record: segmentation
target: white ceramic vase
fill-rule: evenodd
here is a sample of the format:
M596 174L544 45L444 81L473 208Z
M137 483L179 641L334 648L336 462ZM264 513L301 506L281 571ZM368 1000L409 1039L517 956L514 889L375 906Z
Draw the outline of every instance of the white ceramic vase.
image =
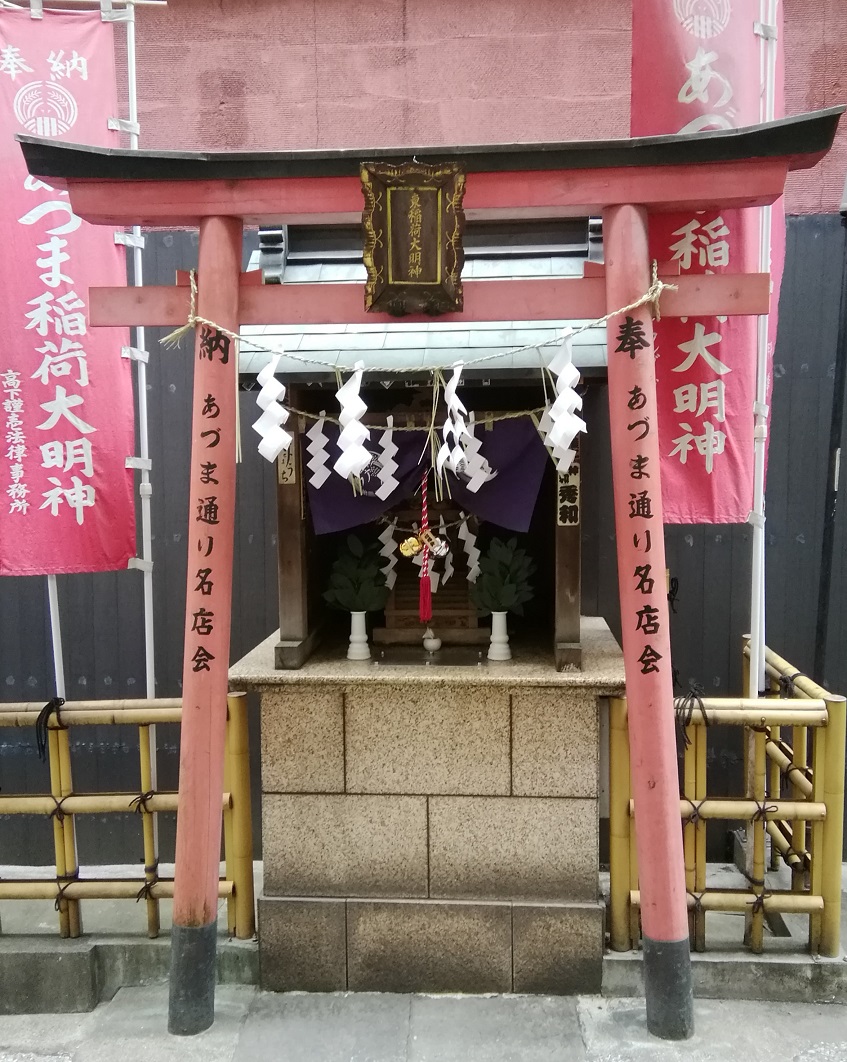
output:
M371 655L368 640L366 622L366 612L352 612L351 617L351 631L347 656L348 660L369 660Z
M492 612L491 617L492 622L490 646L487 656L489 660L498 661L505 661L510 660L512 656L509 641L507 626L507 612Z

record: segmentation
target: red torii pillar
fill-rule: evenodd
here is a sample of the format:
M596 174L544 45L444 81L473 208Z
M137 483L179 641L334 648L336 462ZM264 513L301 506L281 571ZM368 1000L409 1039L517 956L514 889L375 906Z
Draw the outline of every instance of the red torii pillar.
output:
M238 380L238 357L234 342L222 332L199 323L195 336L192 433L188 525L188 561L182 699L181 741L171 956L169 1032L184 1035L202 1032L214 1021L218 893L222 822L221 799L223 784L230 640L236 477L236 411ZM239 283L242 249L242 219L212 216L200 222L197 314L236 334L239 327Z
M694 1033L687 907L673 706L669 605L665 588L665 555L652 318L649 304L610 319L607 325L609 403L619 590L625 670L636 843L642 901L643 966L648 1030L666 1039L685 1039ZM609 208L603 213L607 313L636 301L650 288L650 265L646 209L628 205Z

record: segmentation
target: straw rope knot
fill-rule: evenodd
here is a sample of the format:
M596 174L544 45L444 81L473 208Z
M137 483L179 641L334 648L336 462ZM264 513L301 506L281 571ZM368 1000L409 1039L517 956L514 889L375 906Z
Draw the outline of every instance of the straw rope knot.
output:
M142 900L148 900L155 899L152 889L160 882L157 873L152 880L144 881L136 896L136 904Z
M795 680L800 677L807 678L805 674L799 671L795 671L792 675L780 675L778 681L778 690L780 699L788 699L796 697Z
M751 914L755 915L764 911L765 900L771 897L771 892L763 891L753 898L749 905L751 908Z
M51 819L55 817L59 823L63 822L67 814L63 808L64 801L72 794L67 794L67 795L59 799L52 797L55 807L47 814Z
M78 868L72 872L62 875L57 875L56 880L57 890L57 896L54 904L54 908L58 913L64 900L65 891L80 877Z
M709 723L706 713L703 697L705 691L703 686L696 682L691 682L687 693L674 699L674 709L677 722L681 728L682 738L686 748L690 747L691 741L687 733L687 729L692 723L695 709L699 710L704 724L708 727Z
M133 798L130 802L129 807L139 814L145 813L150 814L152 813L147 806L147 802L156 796L156 791L151 789Z
M190 302L187 323L160 339L160 343L168 349L178 346L182 339L200 323L226 336L236 343L240 338L238 334L196 313L198 290L195 270L191 270L189 274L190 292Z
M778 806L774 804L769 805L765 802L760 802L756 800L756 810L751 817L751 821L754 823L765 821L768 814L772 814L778 812Z
M50 716L55 714L55 722L52 729L68 729L61 719L59 710L65 703L64 698L54 697L46 703L39 713L35 725L35 731L38 757L43 762L47 762L48 734Z
M702 821L702 816L701 811L704 801L695 802L689 798L682 798L690 805L691 811L687 818L688 823L695 825Z

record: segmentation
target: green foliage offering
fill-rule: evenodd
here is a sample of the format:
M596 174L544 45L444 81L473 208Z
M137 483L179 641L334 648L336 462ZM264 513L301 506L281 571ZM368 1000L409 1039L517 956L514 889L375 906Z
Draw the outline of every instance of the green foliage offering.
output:
M482 613L499 612L512 612L523 616L523 605L533 597L533 589L528 579L536 570L536 566L525 550L517 546L517 539L513 538L507 542L494 538L480 562L480 573L475 583L470 585L470 595L473 602Z
M333 607L347 612L359 612L378 611L384 608L389 595L389 589L386 585L385 576L380 566L381 558L378 543L365 544L356 535L348 535L345 546L334 563L331 571L329 587L323 594L324 599Z

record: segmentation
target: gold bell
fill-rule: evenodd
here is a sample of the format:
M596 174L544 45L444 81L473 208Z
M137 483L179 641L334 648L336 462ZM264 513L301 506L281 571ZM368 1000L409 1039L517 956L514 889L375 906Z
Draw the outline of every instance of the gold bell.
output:
M399 547L401 554L406 557L412 557L419 553L423 548L421 541L416 537L411 537L401 542Z

